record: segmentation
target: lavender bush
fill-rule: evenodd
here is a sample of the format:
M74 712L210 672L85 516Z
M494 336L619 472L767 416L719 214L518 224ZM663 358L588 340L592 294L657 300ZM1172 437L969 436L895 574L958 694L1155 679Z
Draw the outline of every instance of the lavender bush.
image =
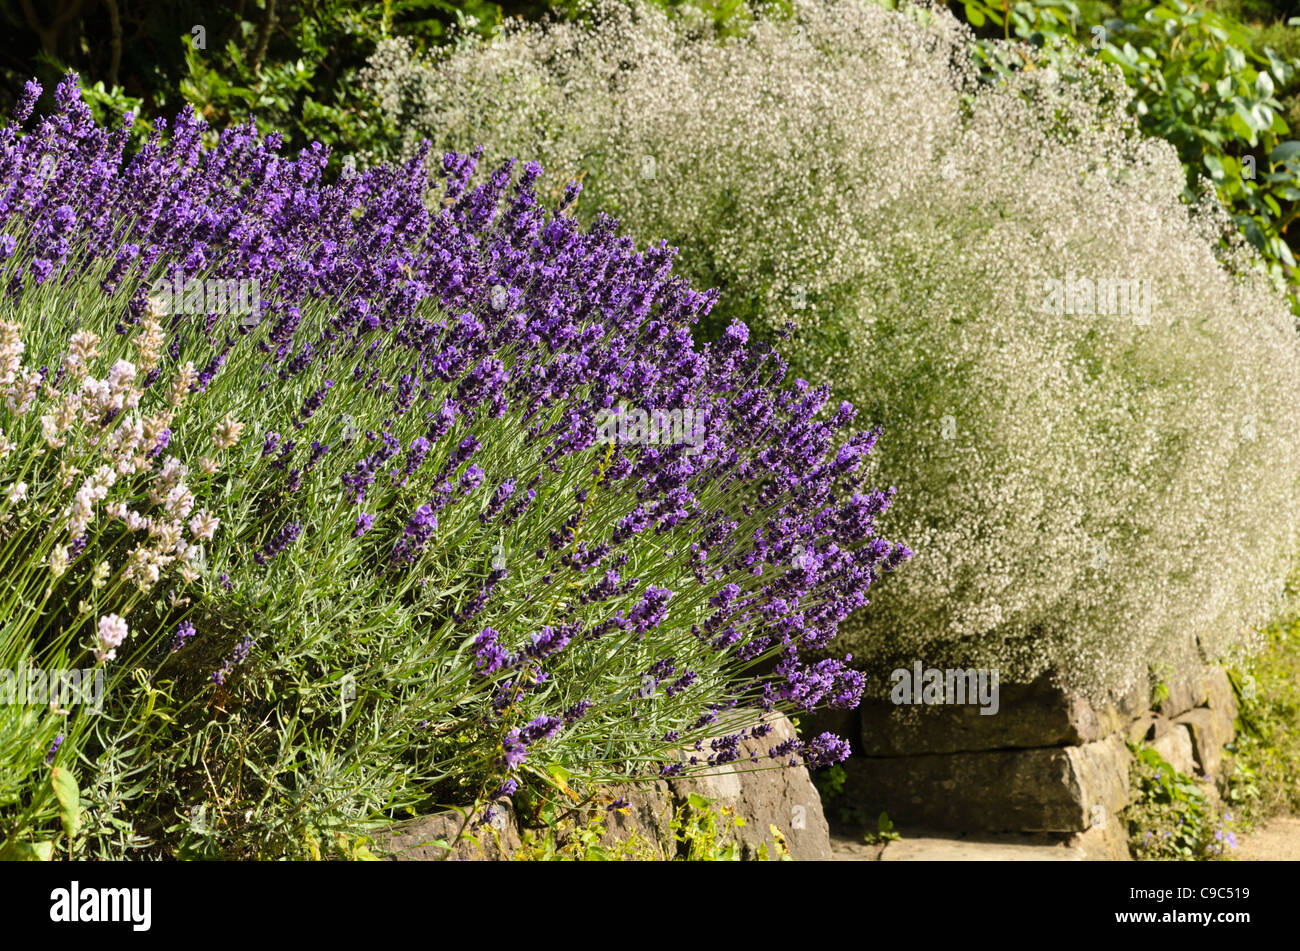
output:
M604 217L585 231L568 214L577 186L549 213L533 194L541 167L507 163L471 189L477 156L451 153L441 161L442 198L427 208L423 158L325 183L323 149L284 158L249 126L204 149L201 124L184 114L136 154L125 154L123 133L96 128L71 78L57 89L58 114L0 132L0 230L3 468L0 472L0 663L101 667L110 679L103 710L0 706L0 837L10 851L240 855L309 855L407 812L451 804L472 807L479 823L522 783L672 774L734 759L742 733L766 734L752 712L853 706L863 677L823 654L875 579L911 553L876 536L875 521L891 497L864 484L876 430L854 431L855 410L801 380L785 384L786 363L736 321L716 345L697 346L690 329L716 300L673 275L673 252L663 244L639 250ZM773 747L761 766L833 762L848 754L843 740L827 735ZM54 769L81 779L81 815L54 835L67 804L49 778ZM256 283L255 307L232 313L235 285ZM641 421L692 419L689 439Z

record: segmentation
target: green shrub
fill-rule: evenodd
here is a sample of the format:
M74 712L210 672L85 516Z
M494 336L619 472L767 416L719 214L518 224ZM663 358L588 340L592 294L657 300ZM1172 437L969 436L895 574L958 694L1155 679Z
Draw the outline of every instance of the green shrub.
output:
M1230 809L1217 816L1206 790L1196 780L1177 771L1154 750L1139 746L1133 748L1134 758L1130 771L1131 803L1124 811L1133 856L1140 860L1217 860L1229 858L1237 846L1236 830L1240 819L1235 819Z
M1061 40L1120 68L1133 94L1132 111L1145 132L1173 143L1187 172L1188 197L1192 198L1203 175L1212 179L1218 195L1249 242L1258 249L1276 281L1300 284L1293 252L1297 239L1286 230L1300 214L1300 144L1292 128L1296 120L1296 96L1300 91L1300 65L1293 36L1278 36L1276 30L1256 32L1219 10L1196 9L1182 0L1164 0L1160 3L1078 4L1070 0L1045 0L1004 5L971 0L962 7L968 21L1000 36L1015 36L1030 46L985 41L979 45L977 59L994 74L1057 61L1059 54L1051 42ZM1280 40L1281 55L1269 44Z
M503 20L502 6L489 0L427 0L374 3L351 0L218 0L201 3L183 0L133 9L127 4L72 3L7 5L0 9L3 88L0 104L7 115L26 80L37 75L51 88L71 68L85 77L85 97L101 122L131 110L137 141L147 138L154 118L169 117L188 104L212 126L212 136L255 115L262 133L279 133L293 149L308 147L316 140L344 154L363 148L380 149L388 133L370 116L370 104L356 92L355 75L382 37L399 34L424 47L457 41L457 37L492 34ZM549 4L537 3L531 12L538 16Z
M1232 676L1239 703L1236 737L1227 748L1226 764L1230 767L1225 797L1253 825L1280 814L1300 814L1300 621L1272 626L1267 632L1267 647Z
M875 432L846 433L855 413L803 381L785 382L786 362L736 323L721 342L698 346L688 328L715 299L673 275L669 248L639 249L608 220L587 231L565 213L543 211L531 186L541 167L499 168L490 186L467 189L475 157L444 156L442 200L425 207L427 179L419 162L323 181L323 149L286 159L248 130L203 150L201 123L184 115L150 148L123 153L123 138L96 126L71 76L55 92L61 111L22 133L26 112L0 131L6 157L0 260L0 673L23 666L89 668L109 679L102 711L26 698L0 703L0 847L117 856L141 847L161 856L281 857L330 846L354 857L365 833L408 812L462 805L486 823L496 805L559 766L588 781L687 773L741 758L741 741L768 736L774 711L855 706L863 675L821 655L871 583L911 553L876 536L873 520L891 501L865 483ZM848 743L826 733L759 746L750 758L817 764L847 757Z

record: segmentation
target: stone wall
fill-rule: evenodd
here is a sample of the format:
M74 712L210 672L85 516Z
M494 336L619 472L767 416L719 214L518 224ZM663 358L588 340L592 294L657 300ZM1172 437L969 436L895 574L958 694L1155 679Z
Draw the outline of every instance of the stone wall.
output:
M685 777L601 788L599 800L574 818L581 826L595 809L605 812L606 831L600 844L611 849L634 838L657 859L673 859L680 848L669 825L675 810L684 807L692 793L730 809L746 821L734 834L745 859L758 859L761 850L771 859L779 853L771 829L775 825L794 860L827 860L831 858L829 831L818 794L805 767L775 766L767 750L796 735L792 722L783 716L756 717L755 724L764 718L773 731L762 739L742 741L740 760ZM465 820L458 814L450 812L426 816L399 823L376 838L377 850L395 860L484 860L511 859L522 846L527 820L505 805L492 825L479 829L474 838L463 838L448 852ZM626 809L609 811L604 804L621 798L629 801ZM749 759L756 752L760 763L756 764Z
M1216 776L1221 766L1221 749L1232 737L1236 706L1231 684L1222 668L1210 668L1169 684L1169 696L1154 710L1148 707L1144 684L1113 704L1096 705L1054 687L1046 677L1029 685L1002 685L999 712L987 717L970 705L897 706L891 703L864 703L847 727L855 732L861 752L845 762L846 780L841 796L867 816L887 811L895 824L966 833L1028 832L1043 833L1082 848L1091 859L1129 859L1126 835L1118 816L1130 800L1129 769L1132 756L1125 741L1148 743L1181 772ZM815 722L811 729L827 728L825 722Z
M846 780L833 807L847 804L866 817L885 811L898 826L934 833L1029 834L1076 848L1089 859L1128 859L1127 835L1119 816L1130 801L1128 743L1147 743L1183 773L1216 777L1222 766L1222 748L1232 737L1237 704L1225 671L1211 668L1169 683L1168 696L1152 710L1145 685L1112 703L1097 705L1058 689L1046 677L1029 685L1001 685L998 714L982 716L976 706L865 704L856 711L825 713L802 722L806 735L828 730L853 738L855 754L843 764ZM668 823L693 792L730 809L746 821L736 834L745 858L778 854L771 829L775 826L796 861L832 858L829 828L817 791L803 767L770 768L767 749L795 735L789 719L778 717L769 736L743 743L741 760L687 777L602 788L600 799L575 818L581 826L595 809L605 812L606 831L601 844L610 849L633 840L652 858L673 859L681 847ZM461 816L447 812L399 823L377 838L378 851L398 860L437 860L447 853L462 824ZM448 857L455 860L510 859L520 850L529 821L506 806L492 826L458 842ZM604 804L626 798L628 807L610 812Z

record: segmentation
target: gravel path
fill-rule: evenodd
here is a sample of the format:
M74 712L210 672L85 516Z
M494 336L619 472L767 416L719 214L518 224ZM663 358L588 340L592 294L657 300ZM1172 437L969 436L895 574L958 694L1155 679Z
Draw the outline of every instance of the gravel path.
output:
M842 861L1083 861L1084 853L1079 849L1044 843L1035 837L1013 835L972 837L935 835L909 836L883 844L869 845L848 835L832 834L831 840L833 860Z
M1286 817L1273 819L1260 829L1250 834L1239 837L1239 845L1234 855L1235 861L1286 860L1300 860L1300 818Z

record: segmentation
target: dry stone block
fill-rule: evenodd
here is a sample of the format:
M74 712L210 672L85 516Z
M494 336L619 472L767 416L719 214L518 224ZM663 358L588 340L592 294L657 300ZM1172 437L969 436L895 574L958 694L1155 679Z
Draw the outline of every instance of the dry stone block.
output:
M1188 710L1206 704L1208 683L1205 670L1198 670L1180 673L1164 681L1169 693L1156 707L1156 711L1172 720Z
M1127 805L1129 796L1128 769L1131 756L1120 734L1112 734L1102 741L1066 747L932 754L904 757L853 757L845 763L846 781L844 796L871 814L884 810L896 821L969 832L1021 831L1074 833L1089 829L1095 821L1116 815Z
M1233 719L1221 710L1217 711L1209 707L1199 707L1183 714L1175 722L1188 730L1195 761L1204 775L1213 776L1218 774L1222 760L1222 749L1235 735Z
M1234 720L1238 713L1236 696L1227 673L1222 667L1212 667L1204 674L1202 689L1206 699L1205 703L1208 708L1224 715L1230 721Z
M499 806L493 822L475 831L466 826L466 835L455 841L465 821L460 814L453 812L432 814L398 823L376 837L377 850L390 860L405 861L439 861L509 860L522 843L513 814L508 806Z
M675 853L675 841L670 825L674 810L674 801L671 787L665 781L655 781L647 784L621 785L602 788L602 793L615 800L622 798L627 800L628 808L606 812L606 829L600 843L608 848L634 840L645 845L654 853L652 857L658 859L672 859Z
M787 841L794 860L828 860L832 858L829 830L817 791L804 767L779 766L766 755L770 748L795 737L795 730L788 718L766 718L774 726L770 734L758 740L751 739L741 742L741 760L669 781L674 793L682 800L695 793L736 811L747 823L735 832L747 858L757 858L759 847L765 843L768 858L776 857L776 846L769 827L775 825ZM757 753L759 763L752 762L750 756ZM755 713L755 724L763 715Z
M1132 857L1129 847L1127 830L1124 823L1114 814L1107 814L1104 819L1085 831L1072 836L1066 845L1081 850L1086 861L1131 861Z
M670 825L675 811L693 792L733 811L746 822L735 832L746 858L756 858L763 844L770 859L778 855L771 827L776 826L795 860L831 860L830 834L818 793L805 767L779 765L768 756L768 749L797 736L789 718L753 712L752 724L766 721L773 727L766 737L742 741L739 760L674 780L602 786L594 804L575 820L584 825L594 809L604 812L605 832L600 841L608 850L632 841L629 856L662 859L675 858L676 842ZM429 815L396 824L376 837L376 849L393 860L507 860L523 845L512 809L503 803L494 822L456 841L464 819L455 811ZM606 807L619 799L627 800L627 807L611 811Z
M1113 704L1095 704L1061 689L1045 675L1029 685L1000 684L998 712L985 715L976 704L894 704L890 702L866 702L859 708L861 750L867 756L905 756L930 753L951 753L1014 748L1028 749L1077 745L1098 741L1124 728L1142 709L1142 689L1137 682L1125 697Z
M670 823L676 810L694 793L713 801L713 807L726 806L746 821L736 832L745 858L756 858L765 843L768 858L778 857L772 825L778 829L795 860L831 860L829 830L817 791L804 767L779 765L768 757L768 749L796 736L793 724L784 716L766 716L756 711L752 723L765 720L773 726L768 736L740 743L741 760L668 781L602 786L594 804L575 820L583 825L595 809L604 812L605 831L600 844L615 851L621 843L632 843L626 857L674 859L677 847ZM376 849L393 860L508 860L523 846L516 819L509 806L502 806L493 824L455 842L464 820L458 813L444 812L398 823L376 837ZM606 806L622 798L628 801L627 807L611 811Z
M1168 733L1148 744L1150 748L1154 750L1166 761L1180 772L1190 775L1195 773L1195 756L1190 731L1186 724L1175 721Z
M1172 723L1168 718L1156 713L1148 712L1143 714L1129 724L1125 731L1126 737L1130 743L1140 743L1159 739L1169 732Z
M1066 773L1073 801L1084 810L1083 828L1090 828L1117 815L1128 805L1130 792L1129 771L1132 756L1119 733L1112 733L1106 739L1063 749L1072 767Z
M673 859L676 849L675 838L671 826L676 803L670 786L663 779L631 783L603 784L596 788L594 798L582 808L569 815L565 824L567 830L589 828L593 820L599 820L604 828L598 843L613 858L644 860ZM540 825L533 830L540 835L546 832ZM621 801L627 804L616 809L610 808Z

